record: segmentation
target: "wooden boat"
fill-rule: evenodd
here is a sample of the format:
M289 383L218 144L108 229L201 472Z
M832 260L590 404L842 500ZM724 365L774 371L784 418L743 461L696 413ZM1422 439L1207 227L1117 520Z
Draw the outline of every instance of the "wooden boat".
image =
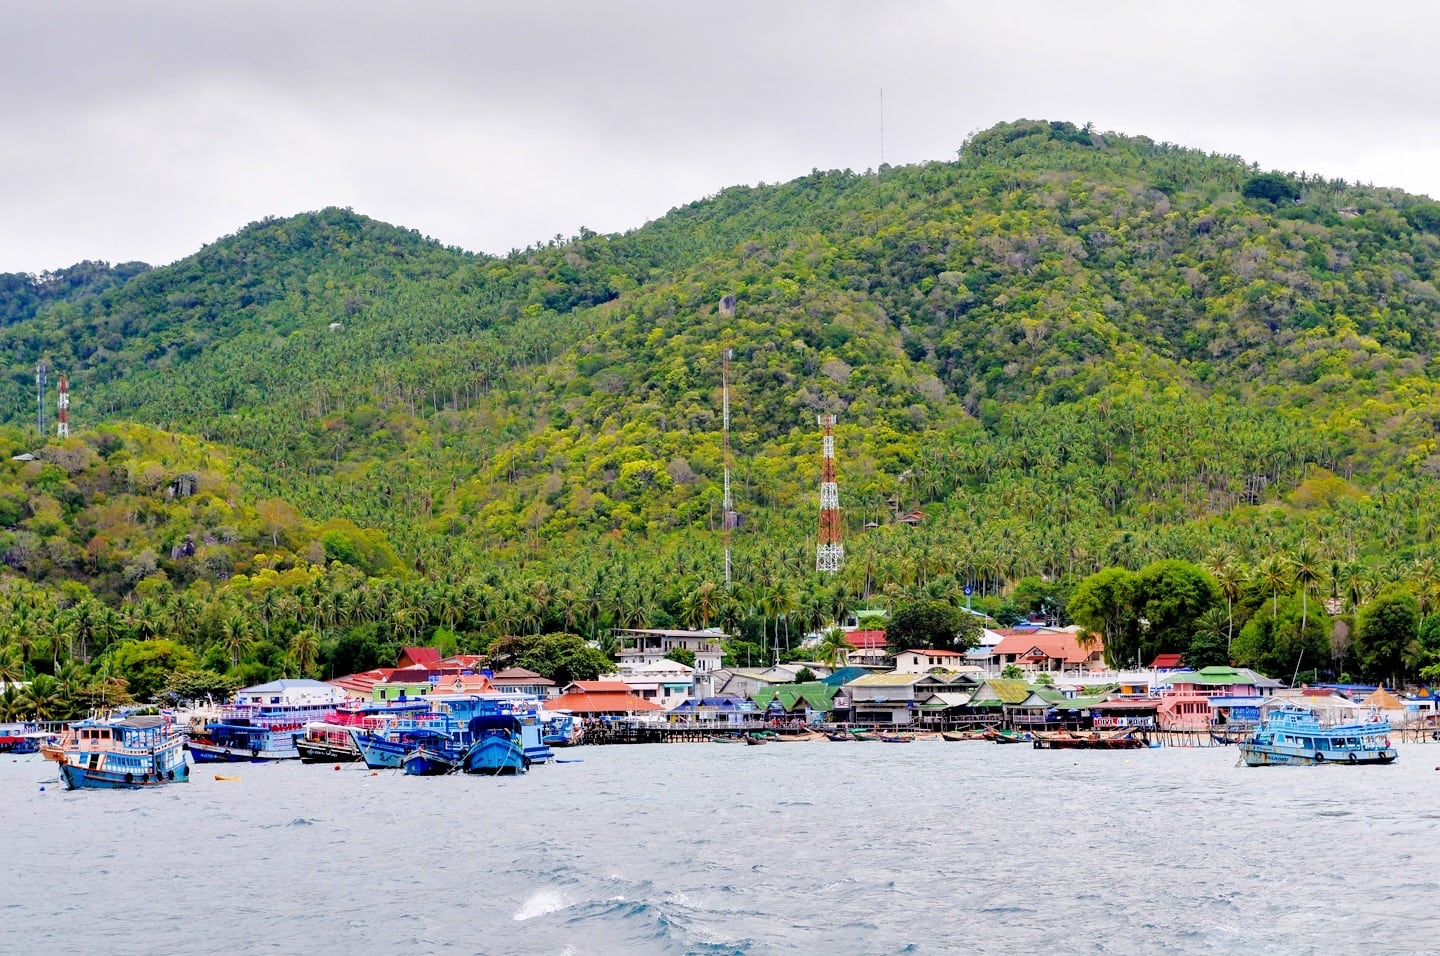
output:
M1256 731L1239 745L1242 759L1247 766L1340 764L1349 765L1394 763L1399 753L1390 745L1388 719L1377 716L1366 722L1323 726L1313 708L1287 702L1265 716Z
M712 735L709 740L714 743L724 743L728 744L741 742L742 738L737 735Z
M753 746L766 744L765 740L757 736L751 735L745 735L744 740L745 744Z
M459 752L443 745L423 744L404 755L399 766L406 775L419 776L428 776L449 774L460 768L463 755Z
M850 742L856 739L847 732L827 732L823 735L829 740L835 742Z
M885 743L911 743L915 738L910 735L894 735L880 734L879 739Z
M990 729L985 731L985 738L999 744L1015 744L1028 742L1032 739L1030 734L1012 730Z
M1115 731L1105 732L1093 731L1085 733L1076 733L1068 731L1040 732L1034 734L1033 746L1037 749L1138 749L1148 746L1146 739L1134 729L1124 728Z
M961 742L985 740L988 738L984 731L943 731L940 735L941 739L952 742Z
M70 789L134 789L186 782L189 778L189 769L185 761L184 735L166 715L150 715L110 719L91 719L74 724L52 751L47 749L47 757L58 761L63 782Z

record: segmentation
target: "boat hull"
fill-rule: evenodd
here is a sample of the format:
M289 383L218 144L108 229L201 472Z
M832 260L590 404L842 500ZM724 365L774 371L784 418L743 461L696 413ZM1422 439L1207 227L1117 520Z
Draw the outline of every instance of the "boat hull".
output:
M60 764L62 779L69 790L90 789L143 789L171 784L188 782L190 776L188 768L183 762L174 768L163 772L145 774L123 773L95 769L67 763Z
M1352 766L1395 763L1399 753L1392 748L1378 750L1338 752L1329 756L1313 751L1297 751L1252 744L1241 744L1239 750L1246 766Z
M485 775L502 775L526 773L529 761L519 743L513 739L497 736L491 736L478 741L466 754L462 768L465 773Z
M327 742L310 741L302 739L295 742L300 761L307 763L352 762L362 760L361 755L356 747L347 747Z
M420 747L404 755L400 765L404 774L414 776L427 776L444 775L454 772L458 765L458 758L424 747Z
M300 755L296 750L237 749L203 741L191 740L186 745L195 763L260 763L298 759Z

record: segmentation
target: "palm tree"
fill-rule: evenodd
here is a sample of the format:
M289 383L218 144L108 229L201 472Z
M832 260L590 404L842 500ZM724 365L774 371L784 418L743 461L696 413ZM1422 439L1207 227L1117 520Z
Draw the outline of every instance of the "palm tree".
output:
M290 642L289 649L299 672L299 676L303 677L314 665L318 655L319 643L319 636L315 628L305 627L296 632Z
M817 658L820 662L835 669L843 668L849 665L849 654L851 649L843 631L838 627L832 627L826 631L816 648Z
M1278 556L1272 555L1263 562L1257 572L1258 578L1262 584L1272 590L1272 617L1278 616L1278 593L1280 589L1288 587L1290 581L1289 570L1285 561Z
M1318 583L1323 572L1323 567L1317 555L1307 545L1302 545L1294 557L1289 562L1295 583L1299 586L1302 596L1302 620L1301 633L1303 641L1308 615L1308 594L1318 587Z

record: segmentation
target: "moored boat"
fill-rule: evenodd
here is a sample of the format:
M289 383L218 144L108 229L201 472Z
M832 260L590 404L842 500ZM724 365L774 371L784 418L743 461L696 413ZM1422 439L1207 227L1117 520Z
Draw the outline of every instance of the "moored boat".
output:
M465 773L491 775L518 774L526 772L530 763L524 752L521 720L511 715L480 715L470 719L469 728L473 741L462 757L461 768Z
M406 775L419 776L429 776L449 774L459 769L463 757L462 753L444 744L427 743L423 744L408 752L402 757L400 765L402 770Z
M138 789L188 781L189 770L185 760L184 737L169 717L162 715L139 715L115 719L91 719L74 724L48 756L58 761L63 782L70 789Z
M1015 744L1032 741L1032 735L1026 732L991 728L984 732L985 738L999 744Z
M1238 745L1242 759L1247 766L1340 764L1349 765L1394 763L1399 753L1391 746L1389 720L1378 716L1361 723L1323 725L1312 708L1294 703L1286 702L1263 716L1255 732Z
M1147 740L1135 731L1127 728L1109 732L1093 731L1081 733L1064 730L1052 732L1038 732L1034 734L1033 745L1035 749L1139 749L1148 746Z

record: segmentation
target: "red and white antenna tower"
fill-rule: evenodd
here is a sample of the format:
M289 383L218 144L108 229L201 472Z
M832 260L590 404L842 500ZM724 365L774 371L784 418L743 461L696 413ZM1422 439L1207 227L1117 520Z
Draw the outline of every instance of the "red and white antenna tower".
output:
M728 386L729 376L729 364L732 357L732 350L726 347L722 352L722 453L723 475L722 512L722 530L724 557L724 582L728 587L732 582L731 532L739 523L739 515L734 511L731 487L731 454L729 441L730 411ZM727 318L734 316L736 300L732 294L721 298L719 305L720 315Z
M69 437L68 409L69 405L68 382L67 376L61 375L59 379L57 402L57 437L62 438Z
M833 414L817 417L817 422L823 429L823 451L820 493L819 529L816 565L817 572L838 572L843 564L844 554L841 538L840 508L835 463L834 426L837 419Z

